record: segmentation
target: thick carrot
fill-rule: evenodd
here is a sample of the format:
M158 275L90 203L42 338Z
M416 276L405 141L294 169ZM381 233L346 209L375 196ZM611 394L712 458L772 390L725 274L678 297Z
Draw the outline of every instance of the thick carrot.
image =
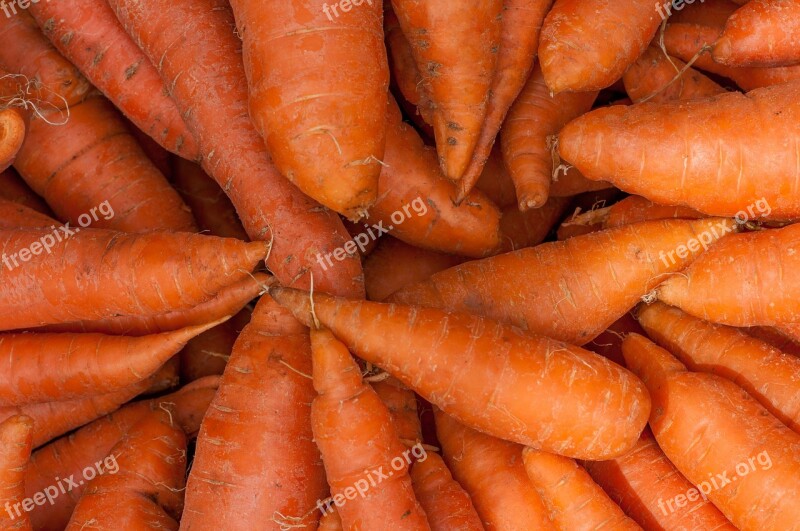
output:
M500 143L495 145L483 169L481 176L475 184L475 189L479 190L485 194L495 205L502 209L517 204L515 187L513 181L506 168L502 159L502 153L500 149Z
M734 328L709 323L686 314L680 310L660 303L656 303L640 309L638 317L640 323L654 341L671 352L691 370L711 373L726 377L744 389L774 415L795 432L800 433L800 359L775 348Z
M771 216L778 219L800 216L800 173L792 146L800 140L795 125L800 118L800 82L753 90L747 95L735 92L688 102L649 103L598 109L570 122L559 134L559 151L562 157L574 165L589 179L610 181L619 188L663 204L684 205L712 215L731 216L748 214L744 209L750 208L749 218ZM697 123L711 124L712 130L698 130ZM756 215L752 210L762 204L771 211L760 210ZM714 193L720 189L731 190L726 194Z
M49 208L42 199L31 190L21 179L13 168L10 168L0 173L0 198L9 201L20 204L28 208L49 216L51 212Z
M735 326L772 326L800 322L800 283L795 275L784 273L797 270L800 253L800 225L791 225L780 229L773 229L736 235L721 242L718 248L701 257L681 274L670 278L656 290L658 299L670 305L678 307L690 314L708 321ZM729 266L734 260L738 266L734 269Z
M650 402L640 383L627 371L603 358L580 348L520 331L480 317L463 314L448 314L440 310L343 299L314 293L313 311L320 323L327 327L359 357L384 369L426 399L466 424L495 436L571 456L592 459L601 459L621 454L633 445L644 425ZM312 307L306 292L276 287L269 290L273 298L290 308L301 321L310 324ZM560 396L559 401L535 404L520 398L535 393L545 396ZM602 403L593 399L601 389L604 396Z
M433 275L427 280L402 289L391 296L389 301L475 313L520 327L529 331L578 345L589 342L633 307L642 296L665 279L667 274L683 270L703 249L698 245L690 245L696 249L686 249L686 245L700 241L710 243L721 237L736 224L731 220L710 219L696 221L674 220L651 221L571 238L561 242L551 242L477 261L468 262ZM679 247L682 251L678 257L674 253Z
M714 60L720 63L733 66L783 66L800 64L800 52L797 47L800 40L800 3L796 0L753 0L740 8L727 19L724 31L715 44L712 53Z
M5 509L0 515L0 528L4 531L28 531L32 529L29 516L22 506L22 502L25 497L25 476L32 449L33 419L26 416L14 416L0 423L0 506Z
M550 142L550 137L555 134L569 121L589 111L597 96L597 92L584 92L573 94L559 94L553 97L545 83L540 66L537 65L509 112L501 134L501 146L504 162L515 184L519 210L524 210L541 207L548 199L550 184L555 170Z
M263 529L282 529L284 525L315 526L319 518L315 503L325 497L326 487L318 450L314 444L311 428L310 407L314 392L310 378L311 362L308 332L269 297L263 297L256 308L251 321L238 338L216 395L201 427L194 462L187 486L186 505L182 526L186 529L251 529L254 521Z
M501 41L502 0L482 0L466 6L445 0L392 0L392 5L405 35L409 40L418 69L421 74L425 93L430 96L434 129L440 164L445 175L452 180L460 180L469 165L477 145L488 113L490 92L494 84Z
M425 512L432 531L448 531L456 529L462 531L483 531L484 527L469 495L453 478L442 457L435 453L427 453L425 460L418 460L412 465L411 476L416 496Z
M272 242L267 266L284 285L308 287L313 273L315 289L345 296L364 297L360 260L355 256L347 257L334 268L324 269L315 259L342 246L349 238L337 215L323 208L289 183L272 165L265 147L248 114L246 77L240 55L242 44L231 29L234 21L228 0L109 0L125 28L159 70L188 125L199 141L203 168L229 195L250 238Z
M267 245L263 242L246 243L236 240L182 233L153 232L144 234L127 234L95 229L62 229L57 233L67 239L58 243L51 229L22 229L14 231L0 231L0 247L3 251L2 282L16 289L0 291L0 311L5 314L0 330L10 330L80 319L90 320L118 315L148 315L186 308L205 302L225 287L244 278L264 257ZM39 256L44 248L46 237L51 244L47 254Z
M87 528L104 529L166 529L177 530L183 507L183 492L185 483L186 459L186 437L182 430L173 424L168 410L157 410L144 416L112 450L107 459L114 458L115 472L109 471L91 480L75 509L66 529L70 531L81 531Z
M57 224L58 222L50 217L28 207L22 204L10 201L0 198L0 228L5 229L14 229L26 227L45 227Z
M525 85L531 73L539 44L539 36L544 18L552 5L553 0L503 0L502 22L496 72L490 90L485 120L469 165L458 183L459 193L457 201L463 200L479 178L488 159L496 138L513 104Z
M527 447L521 453L527 474L548 510L550 518L558 528L567 531L608 529L613 530L641 530L642 528L625 514L580 465L570 458L537 450Z
M13 164L23 144L26 133L26 128L24 116L17 109L11 108L0 109L0 172L4 171Z
M649 429L645 429L637 445L628 453L612 460L583 463L593 480L633 519L645 529L657 529L661 530L680 529L703 531L736 531L736 529L708 499L695 496L687 501L687 494L695 488L673 465L658 446ZM667 506L664 501L678 503L686 509L676 511L673 505Z
M563 216L569 204L568 199L551 197L539 208L522 211L515 205L504 209L500 222L500 226L503 238L499 253L503 253L537 245L544 241L553 228Z
M495 438L468 428L439 410L435 410L436 432L441 444L445 460L454 477L468 493L487 531L555 530L542 500L527 477L522 460L522 446Z
M615 82L646 48L662 21L650 0L631 0L623 5L607 0L557 0L544 21L538 53L545 80L552 93L569 92L583 92L603 89Z
M714 375L690 372L668 352L639 335L631 333L622 344L627 365L644 379L653 400L650 424L659 446L675 465L697 488L693 493L695 498L707 496L737 528L744 530L775 529L791 529L800 519L800 485L796 480L800 471L800 436L790 430L739 387L725 378Z
M626 93L635 102L646 100L656 103L671 101L684 101L724 93L725 89L700 72L691 68L683 72L686 63L679 59L665 55L663 51L652 44L631 66L623 76ZM674 77L678 77L677 81L673 81Z

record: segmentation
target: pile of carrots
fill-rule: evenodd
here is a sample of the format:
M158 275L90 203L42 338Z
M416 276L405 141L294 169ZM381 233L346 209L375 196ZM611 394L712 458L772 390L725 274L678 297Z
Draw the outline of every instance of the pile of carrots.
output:
M52 2L13 0L0 5L0 530L558 531L781 531L800 530L800 223L800 39L800 0L483 0L61 0Z

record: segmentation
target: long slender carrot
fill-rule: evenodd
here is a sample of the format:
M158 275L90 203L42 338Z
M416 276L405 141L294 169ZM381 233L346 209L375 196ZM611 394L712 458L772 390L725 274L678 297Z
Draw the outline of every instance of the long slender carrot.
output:
M29 514L21 507L25 494L25 475L32 449L33 418L25 416L14 416L0 423L0 507L5 508L0 514L0 529L7 531L28 531L32 529Z
M785 353L736 329L703 321L661 303L644 306L639 312L638 319L648 334L656 343L670 351L691 370L711 373L726 377L744 389L774 415L795 432L800 433L800 358Z
M311 324L311 312L359 357L384 369L427 400L468 425L492 435L566 455L590 459L602 459L623 453L633 445L644 425L649 408L649 400L641 384L627 371L603 358L578 347L523 332L480 317L463 314L448 314L440 310L344 299L314 293L313 309L307 293L287 288L270 288L271 296L288 307L306 324ZM535 404L521 398L534 392L546 396L560 396L559 401ZM605 398L600 402L594 399L601 392Z
M0 109L0 172L4 171L13 164L23 144L25 138L26 130L25 120L23 116L17 109L11 108Z
M392 0L392 5L405 35L409 40L418 69L422 76L425 93L429 95L433 107L432 114L439 160L444 174L453 181L461 178L469 165L478 142L488 112L490 91L496 74L501 38L502 0L482 0L466 6L443 0Z
M519 531L535 529L544 531L557 529L550 519L542 500L527 477L522 460L522 446L495 438L468 428L437 409L435 413L437 435L441 443L444 457L450 470L469 495L487 531Z
M736 531L736 529L706 497L691 496L691 490L697 492L694 486L674 466L659 447L649 429L645 429L638 443L629 453L611 460L582 463L592 478L625 512L645 529L683 529L701 531ZM673 500L680 503L677 512L673 506L667 506L664 502ZM690 497L687 501L687 492Z
M642 296L665 279L667 274L682 270L703 250L698 241L710 243L721 237L736 224L730 220L663 220L646 222L571 238L565 241L547 243L481 260L468 262L433 275L427 280L405 288L392 295L389 301L475 313L512 324L535 333L579 345L590 341L633 307ZM679 247L682 252L676 257L674 253Z
M418 460L412 465L411 476L416 496L425 512L432 531L447 531L455 529L463 531L483 531L484 527L470 497L466 492L453 478L442 457L435 453L427 453L425 460Z
M563 225L572 226L599 226L603 229L613 228L647 221L665 219L700 219L706 217L706 215L688 207L680 206L660 205L640 196L631 195L609 207L600 208L575 215Z
M568 199L552 197L539 208L521 211L515 206L504 208L500 223L503 240L500 249L500 253L512 251L523 248L537 245L544 241L550 232L562 217L569 203Z
M625 514L580 465L570 458L533 449L527 446L521 453L527 474L548 509L550 518L558 528L566 531L611 529L616 530L641 530L642 528Z
M639 335L631 333L623 343L623 353L630 368L644 379L653 399L650 424L659 446L680 471L696 486L693 497L708 497L737 528L745 530L772 529L792 529L800 517L800 485L796 480L800 471L800 436L790 430L739 387L725 378L714 375L690 372L668 352ZM664 502L671 510L673 503L681 510L677 499Z
M743 328L742 331L747 334L787 353L800 357L800 344L788 334L772 327L758 327L753 327Z
M520 210L524 210L541 207L547 200L554 171L552 148L549 143L550 136L555 134L569 121L589 111L597 96L597 92L590 91L571 94L560 94L553 96L546 84L540 67L538 63L530 77L511 108L501 134L501 146L504 162L515 184L517 198Z
M646 48L662 21L650 0L631 0L623 5L605 0L557 0L545 19L540 39L539 56L545 81L552 92L583 92L602 89L615 82ZM610 41L607 35L614 35Z
M234 22L228 0L110 0L109 3L126 29L159 70L188 125L199 141L203 168L229 195L250 238L272 243L267 266L284 285L308 287L313 273L315 289L345 296L362 297L364 293L360 262L356 256L348 256L334 268L324 269L315 259L342 246L349 238L338 216L311 200L279 174L271 163L263 140L255 129L248 112L246 78L240 54L242 44L231 29Z
M691 68L684 72L685 63L679 59L665 55L663 51L652 44L631 66L623 76L626 92L631 99L635 102L646 100L656 103L679 100L684 101L724 93L725 89L701 73ZM672 80L682 72L676 82Z
M0 173L0 198L9 201L17 203L41 213L49 216L51 212L49 208L42 199L31 190L21 179L13 168L10 168Z
M238 338L222 379L219 390L205 418L198 438L196 454L187 487L186 504L182 525L186 529L251 529L254 521L264 529L280 529L287 525L315 526L319 516L314 503L325 497L326 489L323 470L311 430L310 404L315 394L310 378L311 360L308 333L291 315L266 296L259 302L248 325Z
M26 227L47 227L59 223L52 218L28 207L22 204L10 201L0 198L0 228L5 229L14 229Z
M384 3L384 30L391 74L391 80L396 86L403 98L409 103L417 108L417 112L422 115L425 122L432 123L433 119L430 115L431 109L429 97L425 92L426 88L423 84L423 80L414 58L410 43L403 32L398 19L389 1Z
M154 232L138 235L91 229L68 235L69 239L58 243L51 229L23 229L15 231L0 231L0 247L3 251L2 281L16 286L14 290L3 290L0 294L0 307L5 315L0 330L10 330L80 319L94 319L118 315L146 315L187 308L206 301L223 288L244 278L264 257L267 245L263 242L246 243L236 240L181 233ZM46 243L45 238L52 244L46 255L41 254ZM59 229L59 236L66 231Z
M783 66L800 64L800 52L797 48L797 44L800 39L800 3L795 0L753 0L740 8L727 19L724 31L714 46L712 54L715 61L723 64L735 66Z
M75 509L66 529L70 531L81 531L89 527L100 529L164 529L177 530L183 507L183 492L185 483L186 459L186 437L182 430L171 422L169 411L157 410L144 416L111 451L109 458L114 457L116 473L106 472L91 480Z

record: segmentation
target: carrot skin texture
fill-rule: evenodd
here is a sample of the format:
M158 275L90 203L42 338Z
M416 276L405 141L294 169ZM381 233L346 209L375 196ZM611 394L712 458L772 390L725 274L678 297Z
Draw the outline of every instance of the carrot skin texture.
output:
M427 400L468 425L498 437L579 458L600 459L622 454L633 446L645 424L649 409L649 400L643 387L632 374L603 358L580 348L545 338L524 333L518 329L468 314L448 314L440 310L362 301L352 301L314 293L314 312L320 323L327 327L359 357L381 367ZM297 318L309 325L311 307L306 293L286 288L271 288L271 296L292 310ZM562 396L560 403L530 404L522 398L535 391L545 396ZM606 394L602 405L591 399L602 388ZM431 364L429 359L437 359L442 363ZM487 410L487 402L494 406Z
M557 132L569 121L589 111L597 96L597 92L591 91L569 94L559 94L552 96L544 80L541 69L538 64L510 109L501 134L501 148L505 165L514 181L519 208L523 211L541 207L547 200L554 169L549 137Z
M643 529L626 515L591 478L589 474L575 461L566 457L536 450L528 447L522 450L522 457L527 474L549 511L550 518L558 528L565 530L591 530L606 529L635 531Z
M0 423L0 503L5 509L0 515L0 528L4 531L28 531L32 530L30 517L27 511L21 509L21 503L25 497L25 476L32 449L33 419L21 415L12 417Z
M496 73L501 37L502 0L482 0L465 5L442 0L392 0L392 5L405 35L411 44L412 52L423 81L423 92L429 95L432 105L432 116L440 165L445 176L454 181L461 179L473 156L488 112L490 90Z
M268 297L263 297L256 308L251 321L239 336L215 397L203 422L198 439L195 459L188 481L184 516L181 524L183 529L250 529L256 520L265 529L280 529L287 523L302 524L315 530L320 515L315 507L316 500L326 497L324 473L311 431L310 404L314 396L313 383L305 376L312 371L308 333L291 315Z
M708 499L689 500L684 509L670 512L669 507L662 508L665 500L673 500L680 495L684 496L695 487L673 465L658 446L650 430L646 428L637 444L628 454L606 461L584 462L584 466L598 485L633 519L645 529L677 529L681 527L695 531L736 531L736 529Z
M799 187L800 177L793 146L800 141L795 125L800 119L800 82L753 90L746 94L734 92L692 101L615 106L595 110L567 124L559 135L559 152L564 159L573 164L589 179L609 181L622 190L644 196L658 203L688 206L711 215L733 216L761 200L769 206L769 212L759 211L757 217L791 219L800 215ZM697 131L696 123L709 123L712 130ZM721 189L732 190L724 195L708 192Z
M688 207L661 205L648 200L640 196L630 196L609 207L603 222L603 228L612 228L650 220L667 219L703 219L704 214Z
M715 43L712 55L715 61L732 66L758 66L763 67L796 65L800 63L800 52L797 47L800 42L800 3L796 0L753 0L740 8L728 18L722 35Z
M420 420L418 414L416 394L392 376L383 380L370 384L388 410L391 416L393 424L401 441L408 446L413 443L421 443L423 438Z
M12 108L0 109L0 172L3 172L13 164L23 144L26 133L26 128L25 119L22 113L16 109Z
M109 3L128 32L159 70L189 127L199 141L203 169L226 191L251 239L272 242L267 266L283 284L307 288L313 272L315 289L357 298L364 297L361 263L356 256L348 256L334 268L324 269L316 259L343 245L349 238L338 216L311 200L279 174L270 161L264 142L253 125L248 112L246 77L240 55L241 43L232 30L234 19L227 0L110 0ZM174 24L174 20L186 20L188 25Z
M22 228L32 228L47 227L57 225L59 222L52 218L28 207L20 203L13 202L0 198L0 229L6 229L10 230Z
M447 531L455 529L462 531L483 531L484 527L478 514L468 494L453 478L442 457L434 453L428 453L424 460L418 460L411 466L411 476L416 496L425 512L432 531Z
M724 93L725 89L701 73L691 67L683 73L677 81L672 81L678 71L682 71L686 64L679 59L666 56L658 46L651 45L623 75L623 80L627 94L635 103L645 99L657 103L672 101L684 101ZM669 83L673 83L665 88Z
M749 327L741 330L749 335L778 349L794 356L800 357L800 345L797 339L793 338L791 333L787 330L781 330L771 327Z
M486 531L523 531L533 529L548 531L557 529L550 519L543 502L528 478L522 460L522 446L490 436L468 428L440 410L435 410L436 432L441 445L444 458L454 477L469 495Z
M404 288L391 296L388 301L473 313L520 327L534 333L578 345L589 342L633 307L641 297L665 279L665 274L682 270L698 253L688 253L684 259L667 254L714 227L714 238L723 236L723 230L735 226L732 220L708 219L695 221L677 220L657 220L574 237L562 242L551 242L477 261L468 262L433 275L427 280ZM587 266L600 263L608 265L603 267ZM534 277L530 271L538 271Z
M557 0L545 18L540 39L539 58L546 83L552 93L571 92L583 92L603 89L615 82L646 48L662 21L650 0L633 0L622 5L606 0ZM607 35L615 35L614 39L609 41Z
M654 435L663 451L687 479L701 488L707 484L707 496L736 527L745 531L763 529L790 529L797 524L800 513L800 486L796 480L800 466L800 436L785 426L737 385L719 376L690 372L668 352L639 335L630 334L623 343L623 353L629 367L645 381L653 400L650 423ZM745 462L749 473L743 474L735 467ZM711 478L720 479L716 486L710 482ZM719 474L735 476L721 480ZM760 466L756 470L756 458Z
M16 288L0 292L0 310L6 314L0 329L10 330L80 319L96 319L118 314L127 315L146 315L187 308L204 302L225 287L247 276L264 257L267 246L265 242L246 243L235 240L181 233L152 232L143 235L120 233L96 229L84 229L52 248L50 252L9 271L7 266L0 270L0 280ZM15 256L53 231L49 229L0 230L0 246L7 255Z
M552 197L539 208L531 209L522 212L515 206L505 208L501 218L500 225L503 237L503 241L498 254L537 245L546 239L551 230L562 217L569 204L568 199Z
M0 173L0 197L4 200L14 202L48 216L52 213L44 201L27 186L25 182L21 179L13 168L9 168Z

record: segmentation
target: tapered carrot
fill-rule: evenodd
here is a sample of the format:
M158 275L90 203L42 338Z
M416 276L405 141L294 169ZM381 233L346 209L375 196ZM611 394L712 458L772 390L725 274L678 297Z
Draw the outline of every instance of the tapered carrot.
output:
M568 205L567 198L550 198L550 199L539 208L521 211L515 206L504 208L500 223L503 240L499 252L508 252L527 247L532 247L542 242L562 217Z
M40 197L33 192L20 178L13 168L10 168L0 173L0 198L9 201L17 203L41 213L49 216L51 213L49 208Z
M396 86L403 98L409 103L417 108L417 112L424 117L425 122L432 123L430 98L425 92L427 87L423 84L423 80L414 58L410 43L403 32L398 19L391 5L391 1L384 2L384 30L391 74L391 80Z
M56 225L58 222L50 217L19 203L14 202L0 198L0 228L5 229L16 229L26 227L47 227Z
M422 442L422 434L420 421L418 415L416 395L395 378L390 376L386 379L370 384L388 410L391 416L393 425L401 441L408 446Z
M374 390L363 381L358 367L345 346L327 330L311 329L314 387L318 394L312 403L311 419L314 438L322 456L334 503L337 507L344 529L376 529L385 526L397 529L430 530L425 514L415 497L408 470L410 450L406 450L391 422L391 415Z
M800 516L800 485L796 480L800 471L800 436L789 429L734 383L715 375L690 372L669 353L639 335L630 334L623 343L623 353L630 368L644 379L653 399L650 424L659 446L685 477L698 487L694 498L706 495L737 528L744 530L773 529L792 529Z
M459 180L466 170L475 151L488 110L490 92L495 76L501 42L501 16L503 5L502 0L482 0L466 6L442 0L392 0L392 5L405 35L409 40L417 67L422 77L425 93L429 94L432 105L432 114L439 160L444 174L452 180Z
M480 317L463 314L448 314L440 310L344 299L314 293L313 312L320 323L327 327L359 357L384 369L427 400L468 425L492 435L571 456L592 459L601 459L623 453L635 443L649 409L649 400L640 383L621 367L583 349L521 331ZM310 325L312 308L306 292L275 287L269 290L272 297L293 310L298 319ZM520 399L533 392L547 396L560 396L559 402L535 403ZM603 402L591 399L602 390Z
M756 327L742 328L743 332L753 337L771 345L776 348L784 352L800 357L800 345L790 335L775 328L769 327Z
M556 530L540 497L527 477L522 460L522 446L495 438L468 428L442 412L436 409L436 432L442 446L443 455L453 475L468 493L487 531L515 530Z
M442 457L435 453L427 453L425 460L418 460L412 465L411 476L416 496L425 512L432 531L447 531L455 529L466 531L483 531L484 527L469 495L453 478Z
M698 496L695 487L673 465L658 446L649 429L645 429L638 443L629 453L611 460L582 463L593 479L631 518L645 529L682 529L702 531L736 531L736 529L707 498Z
M109 458L114 457L115 471L99 475L90 482L75 509L66 529L72 531L80 531L89 527L97 529L166 529L177 530L183 507L183 495L186 466L186 438L181 429L173 424L168 410L157 410L144 416L111 451Z
M33 419L26 416L14 416L0 423L0 506L5 509L0 514L0 528L4 531L28 531L32 529L29 516L22 506L22 502L25 497L25 476L32 448Z
M756 217L790 218L800 215L800 204L794 191L800 192L796 157L787 146L792 146L797 136L794 125L800 118L800 82L753 90L746 95L735 92L688 102L650 103L597 109L569 123L559 134L559 151L562 157L577 167L586 177L596 180L607 180L623 190L641 195L658 203L688 206L712 215L730 216L766 204L770 211L760 210ZM713 123L713 133L697 131L696 123ZM730 194L713 193L720 188L730 190Z
M631 99L635 102L646 100L658 103L669 101L684 101L724 93L725 89L701 73L691 68L683 72L686 63L676 58L667 56L658 46L651 45L631 66L623 76L626 92Z
M219 390L205 418L198 438L197 449L187 488L186 505L182 525L186 529L251 529L254 521L265 529L281 529L286 525L315 526L320 516L315 506L316 501L325 497L326 487L318 450L314 444L311 430L310 407L314 392L310 378L311 364L308 332L270 298L264 297L259 302L248 325L239 336L221 382Z
M780 66L800 64L800 52L797 48L800 37L800 3L796 0L752 0L736 11L726 22L724 31L715 44L712 55L715 61L723 64L735 66Z
M470 162L462 178L458 183L459 193L457 200L464 199L480 176L483 168L490 155L495 140L513 104L525 85L531 73L539 44L539 36L544 18L554 0L504 0L503 4L500 40L496 72L490 90L485 121Z
M590 110L597 96L597 92L585 92L552 96L544 80L540 66L537 65L510 110L501 134L501 146L504 162L515 184L517 198L520 210L524 210L541 207L548 198L550 185L554 172L554 165L550 137L558 132L566 123Z
M485 194L497 206L502 209L517 204L515 187L513 181L506 168L502 159L502 153L500 149L500 143L496 143L483 169L481 176L475 184L475 189L479 190Z
M14 285L16 289L0 291L0 311L5 314L0 330L10 330L80 319L94 319L120 315L150 315L193 306L208 300L225 287L244 278L264 257L267 245L263 242L246 243L236 240L180 233L155 232L139 235L92 229L62 229L58 229L58 238L69 238L59 242L51 229L24 229L13 231L0 231L0 247L3 251L2 284ZM47 254L41 254L48 242Z
M642 528L625 514L592 479L590 475L580 465L570 458L537 450L527 447L521 453L527 474L548 510L550 518L558 528L565 531L610 529L617 530L641 530Z
M316 290L360 298L364 294L360 261L354 256L345 258L334 268L324 269L315 258L340 248L349 238L338 216L320 206L287 181L272 165L263 140L255 129L248 112L246 77L240 55L242 44L231 29L234 22L228 0L110 0L109 3L126 29L159 70L188 125L199 141L203 168L229 195L250 238L272 243L267 266L284 285L309 287L312 273ZM175 24L176 19L187 23ZM319 135L329 140L329 135Z
M796 270L800 254L800 225L791 225L780 229L775 229L736 235L720 243L718 248L701 257L680 275L673 276L657 289L657 298L669 305L678 307L690 314L709 321L734 326L770 326L800 322L800 284L795 276L784 272ZM734 259L738 266L733 270L729 266Z
M14 161L24 141L26 130L25 120L22 114L17 109L11 108L0 109L0 172L5 171Z
M615 82L646 48L662 21L650 0L631 0L623 5L605 0L557 0L545 19L540 39L539 58L546 83L552 93L569 92L583 92L602 89Z
M637 318L651 338L657 343L671 352L691 370L711 373L726 377L744 389L774 415L795 432L800 433L800 358L785 353L736 329L721 325L715 325L689 315L676 308L659 303L642 307Z
M655 203L643 197L634 195L629 196L609 207L600 208L576 215L565 224L578 226L582 225L586 226L599 225L604 229L619 227L645 221L665 219L700 219L706 217L706 215L688 207L663 205Z
M477 261L468 262L433 275L427 280L402 289L391 296L389 301L475 313L512 324L536 333L578 345L587 343L633 307L642 296L665 279L667 274L683 270L702 250L699 240L710 244L735 226L734 221L715 219L694 221L674 220L652 221L574 237L562 242L551 242ZM691 241L693 249L685 249ZM679 247L681 255L674 255Z

